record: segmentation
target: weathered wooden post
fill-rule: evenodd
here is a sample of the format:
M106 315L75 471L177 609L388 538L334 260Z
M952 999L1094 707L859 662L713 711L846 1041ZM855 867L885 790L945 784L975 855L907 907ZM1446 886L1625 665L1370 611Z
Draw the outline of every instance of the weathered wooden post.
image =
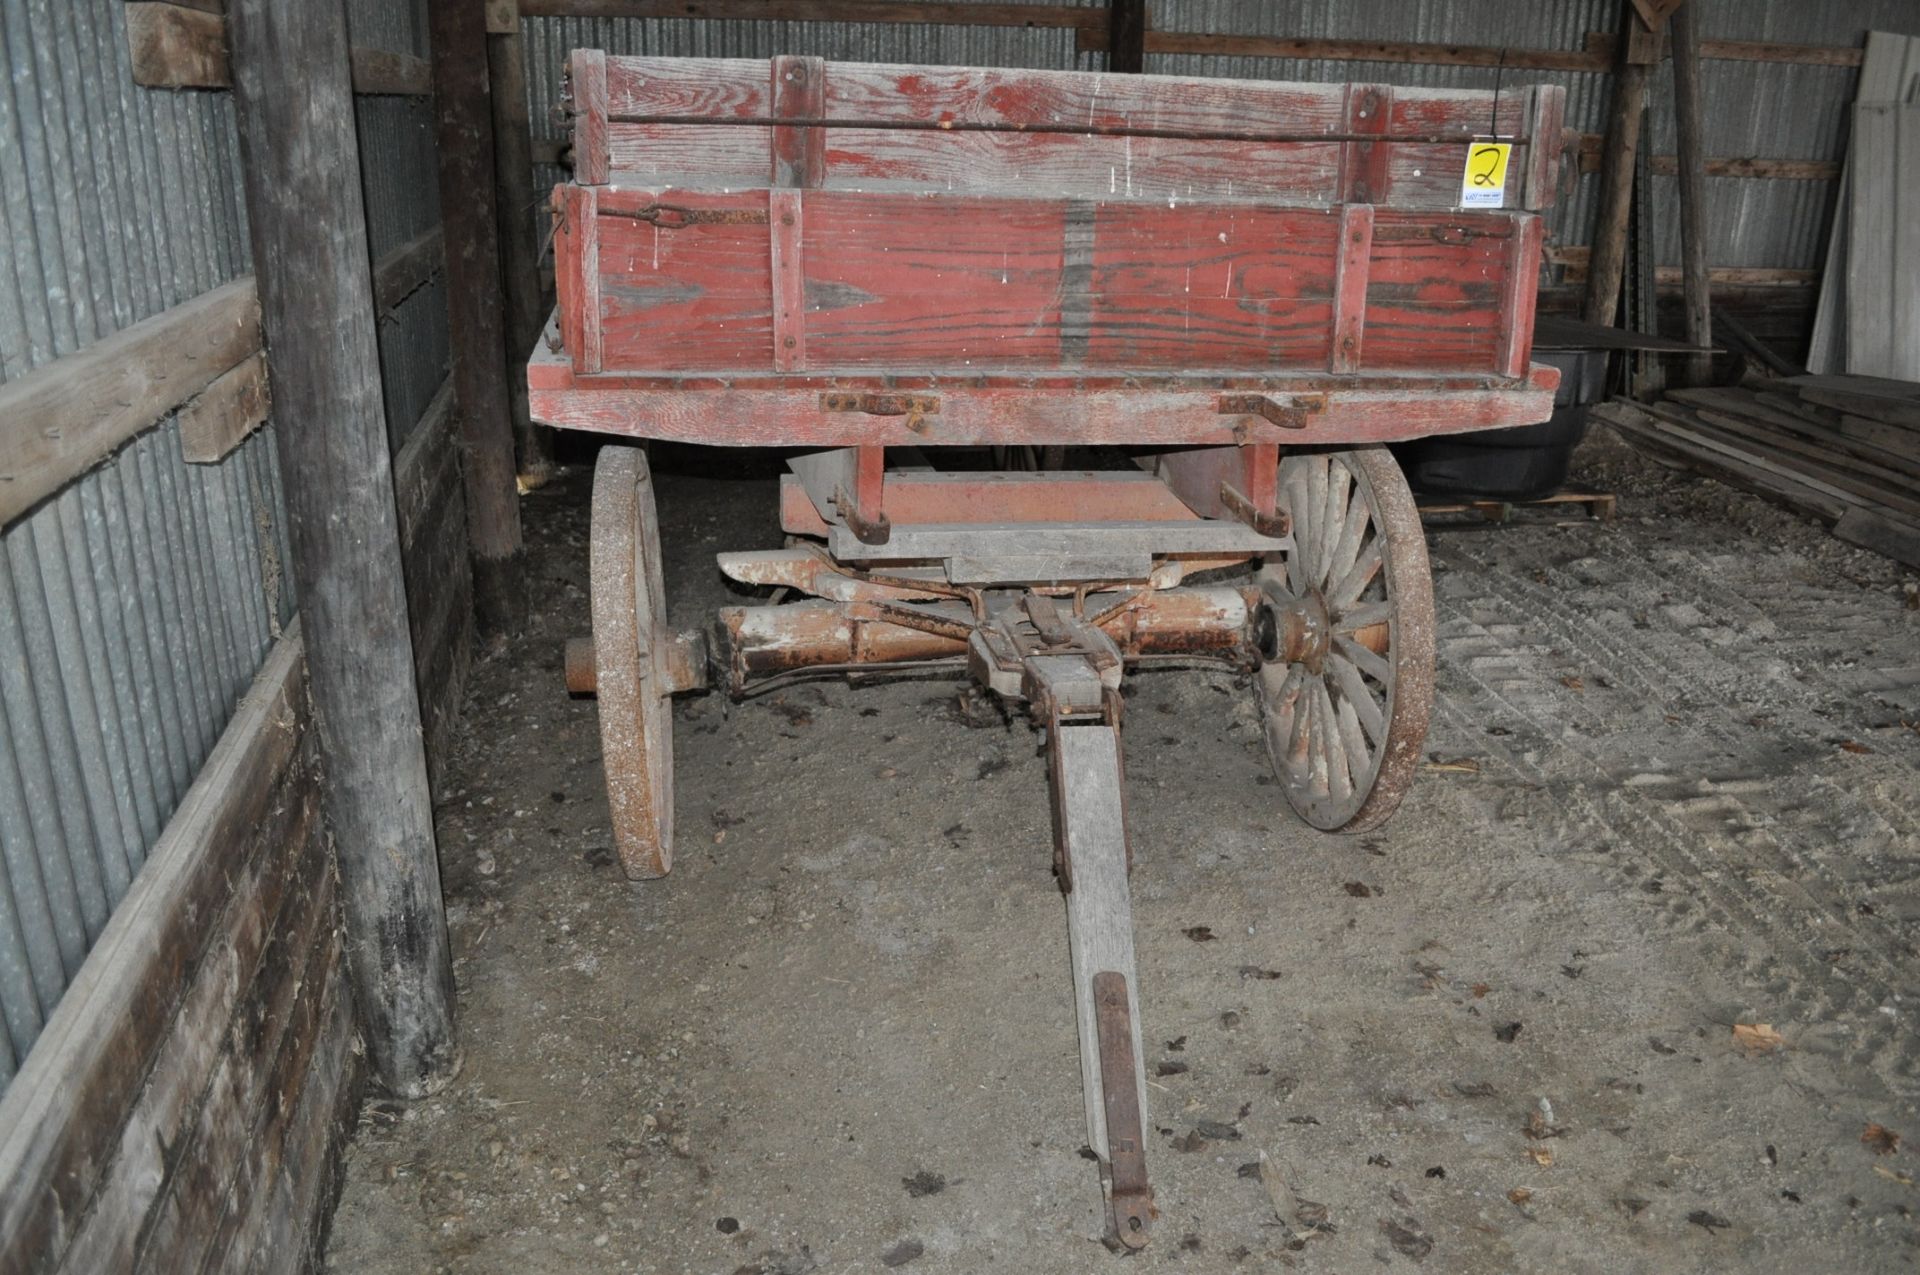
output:
M453 381L460 422L464 485L477 619L483 629L497 633L509 629L525 609L521 572L521 534L512 423L512 399L506 372L505 316L495 204L494 144L484 10L471 0L428 0Z
M1583 315L1588 321L1611 326L1615 320L1625 264L1636 157L1640 145L1649 71L1660 55L1660 33L1649 25L1645 12L1658 12L1654 0L1623 0L1613 91L1601 160L1597 218L1589 265L1588 288Z
M1112 72L1138 74L1144 71L1144 46L1148 20L1145 0L1109 0L1109 36L1107 69Z
M1698 28L1693 4L1682 3L1669 20L1672 43L1678 186L1680 197L1682 266L1687 338L1694 345L1711 346L1710 271L1706 245L1707 221L1700 50ZM1706 385L1712 377L1712 355L1688 356L1685 379L1692 385Z
M438 1088L456 1068L452 973L419 715L381 387L344 14L339 0L228 0L230 52L254 262L264 330L315 720L326 769L325 808L336 851L353 983L375 1075L395 1095L417 1097Z
M505 314L506 368L520 483L529 488L544 484L553 471L551 430L530 420L525 365L543 324L538 268L539 242L535 227L535 203L525 58L517 4L512 0L490 0L485 9L495 160L495 182Z

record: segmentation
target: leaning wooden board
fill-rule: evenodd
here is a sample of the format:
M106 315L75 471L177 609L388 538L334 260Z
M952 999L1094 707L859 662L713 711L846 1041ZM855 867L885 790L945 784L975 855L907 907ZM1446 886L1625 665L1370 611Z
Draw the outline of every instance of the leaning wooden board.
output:
M1486 92L834 63L813 59L649 59L576 52L569 67L577 177L554 196L560 308L528 375L535 414L557 426L725 444L1227 443L1258 435L1295 441L1368 442L1527 423L1547 416L1556 374L1529 362L1543 223L1556 183L1564 93L1550 86ZM1470 155L1489 138L1510 147L1496 208L1460 208Z

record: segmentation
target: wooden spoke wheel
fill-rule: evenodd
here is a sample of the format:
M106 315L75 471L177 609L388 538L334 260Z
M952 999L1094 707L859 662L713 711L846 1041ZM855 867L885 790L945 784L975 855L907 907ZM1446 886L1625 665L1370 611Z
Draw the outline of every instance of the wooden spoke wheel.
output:
M650 472L644 452L636 448L610 445L601 449L594 473L590 545L593 654L603 759L615 846L627 875L637 879L664 876L671 868L673 822L671 684L667 662L671 641L666 625L659 535Z
M1267 660L1258 674L1270 755L1288 801L1306 822L1325 831L1362 832L1378 826L1391 816L1414 778L1429 722L1433 694L1434 614L1430 568L1420 519L1406 481L1385 447L1285 456L1278 473L1281 506L1289 515L1296 549L1260 573L1266 599L1262 627Z

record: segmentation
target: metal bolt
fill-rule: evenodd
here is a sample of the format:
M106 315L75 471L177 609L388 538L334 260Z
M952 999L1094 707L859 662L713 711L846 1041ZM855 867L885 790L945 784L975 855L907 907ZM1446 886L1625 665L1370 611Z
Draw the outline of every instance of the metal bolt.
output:
M782 213L781 220L782 226L791 226L795 223L791 212Z
M790 349L795 347L796 343L796 338L790 335L783 338L783 345Z

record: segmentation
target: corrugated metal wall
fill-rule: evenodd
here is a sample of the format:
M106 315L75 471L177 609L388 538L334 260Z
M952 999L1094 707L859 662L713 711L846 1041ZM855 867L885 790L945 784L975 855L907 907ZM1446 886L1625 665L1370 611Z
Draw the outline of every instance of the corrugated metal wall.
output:
M430 98L358 97L356 107L371 259L376 260L438 224L440 218L432 108ZM390 444L397 453L447 373L449 358L446 300L442 279L437 276L380 318L379 343ZM348 0L350 36L355 45L426 58L429 54L424 0Z
M11 1077L153 845L294 607L272 423L218 465L186 465L171 417L0 535L0 1087ZM229 93L142 90L131 82L122 0L0 0L0 44L12 85L0 98L0 232L9 256L0 286L0 380L13 379L250 270L233 106ZM371 97L358 104L372 255L384 252L438 222L431 113L423 101ZM436 281L407 298L381 325L381 357L395 449L446 373L445 297ZM426 56L423 0L355 0L348 6L356 44Z
M1076 53L1073 32L1043 29L714 21L530 19L525 22L535 137L557 138L560 130L550 120L566 52L574 46L659 55L762 57L791 52L867 61L1100 69L1105 56ZM1589 33L1617 30L1618 0L1149 0L1155 30L1581 50ZM1845 152L1845 118L1855 75L1853 68L1710 60L1705 67L1709 155L1839 160ZM1819 268L1836 187L1830 181L1711 178L1710 258L1715 265ZM1568 89L1568 127L1603 132L1610 90L1607 74L1361 62L1149 54L1146 69L1152 73L1261 79L1369 82L1492 89L1498 84L1555 83ZM1703 38L1859 46L1871 28L1920 34L1920 4L1910 0L1833 0L1819 5L1756 0L1701 0ZM1598 178L1580 177L1551 219L1550 234L1556 243L1583 245L1590 240ZM1678 264L1677 200L1671 178L1657 178L1654 207L1671 212L1654 237L1660 263ZM1673 153L1670 76L1653 77L1653 145L1659 153ZM542 169L543 185L562 179L558 170Z

